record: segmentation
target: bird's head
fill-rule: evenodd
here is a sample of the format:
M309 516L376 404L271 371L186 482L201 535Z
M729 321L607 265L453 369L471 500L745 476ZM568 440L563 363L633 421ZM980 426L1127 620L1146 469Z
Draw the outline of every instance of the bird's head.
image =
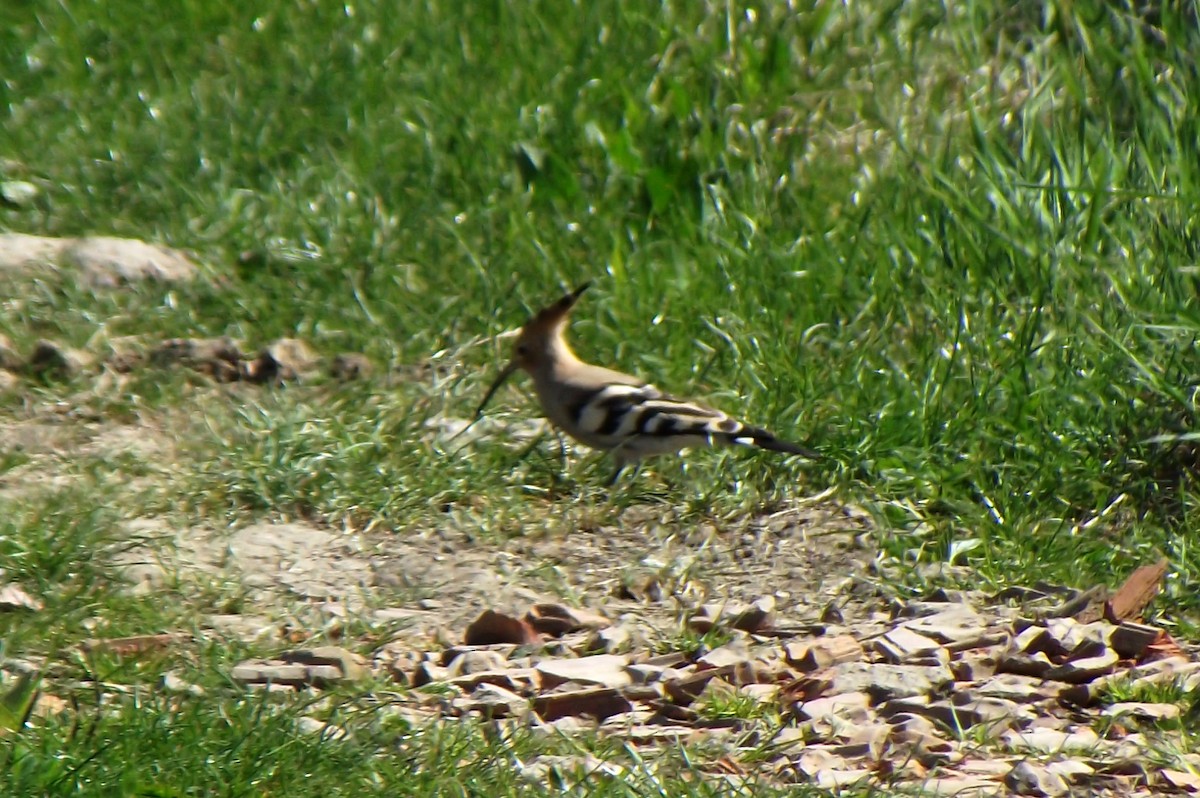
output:
M554 303L540 310L525 323L518 333L514 344L512 357L489 388L475 415L479 416L490 399L508 378L520 368L531 374L548 366L554 359L570 351L566 346L564 335L570 312L580 297L590 286L590 282L586 282L574 291L566 294Z

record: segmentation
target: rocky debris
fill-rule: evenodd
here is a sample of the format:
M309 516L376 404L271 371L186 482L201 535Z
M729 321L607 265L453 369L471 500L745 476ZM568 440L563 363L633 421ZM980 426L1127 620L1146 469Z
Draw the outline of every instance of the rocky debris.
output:
M863 646L851 635L841 635L833 637L822 638L805 642L794 642L786 644L783 648L783 655L786 662L801 671L807 672L830 668L841 663L858 662L864 655Z
M373 374L373 365L366 355L359 353L342 353L337 355L331 360L329 368L330 376L338 381L348 381L366 378Z
M591 754L575 756L543 755L527 763L516 761L516 768L521 778L532 784L543 787L552 793L577 792L579 786L591 791L598 779L619 779L627 782L629 775L627 769L618 764L603 760Z
M611 621L600 614L555 603L539 603L532 606L525 617L525 621L536 631L543 634L558 636L584 630L601 630L611 625Z
M16 208L26 207L32 205L40 192L38 186L32 182L21 180L6 180L0 182L0 203Z
M276 384L293 381L310 375L319 368L320 359L304 341L294 338L282 338L270 344L261 351L255 359L241 364L241 377L251 382Z
M190 339L177 338L166 340L150 352L150 363L159 367L184 366L209 376L220 382L232 382L240 378L241 374L240 364L242 355L236 342L227 337L206 339L202 338Z
M1128 621L1123 621L1112 633L1108 641L1112 648L1121 658L1140 660L1146 653L1148 648L1157 641L1162 633L1155 627Z
M890 630L874 642L874 648L889 662L895 664L909 663L917 659L936 657L945 652L940 643L909 628L901 626Z
M1178 719L1182 713L1181 707L1177 704L1130 702L1120 702L1111 705L1103 710L1103 714L1108 716L1117 717L1128 715L1143 721L1157 722Z
M43 607L42 602L29 594L22 588L14 584L1 584L0 589L0 612L8 612L21 610L34 611L40 611Z
M502 686L486 682L480 682L467 697L454 699L452 703L456 709L464 714L476 714L487 719L503 717L523 717L529 712L529 700Z
M203 687L191 683L182 678L180 675L172 671L165 672L160 680L159 685L165 692L182 695L187 695L195 697L200 697L206 694Z
M448 674L451 678L496 672L505 673L506 663L506 654L495 649L479 648L472 648L461 652L454 656L446 667Z
M24 367L28 372L41 376L52 376L60 378L72 378L91 370L95 366L96 359L85 351L59 345L49 340L39 340Z
M697 612L689 618L688 624L694 630L701 633L706 633L717 627L732 629L752 633L766 631L770 625L771 615L777 603L773 596L765 596L748 605L736 603L712 603L701 606Z
M467 629L463 641L468 645L485 645L497 643L509 643L521 645L536 645L543 639L528 621L516 618L491 610L485 610Z
M182 633L166 633L160 634L90 640L80 645L80 649L85 653L105 653L125 657L134 656L166 650L190 641L190 636Z
M645 644L645 639L637 628L629 624L620 624L608 626L597 630L590 635L585 646L585 651L611 654L626 651L633 647L635 643Z
M302 716L297 719L297 729L305 734L320 735L326 739L335 741L345 739L347 735L346 730L308 716Z
M617 688L625 687L633 684L634 679L625 668L630 664L629 657L606 654L601 654L572 659L554 659L541 662L534 666L542 687L551 688L570 682L580 685L599 686Z
M1043 796L1047 798L1053 798L1069 793L1069 787L1065 779L1057 773L1044 766L1038 765L1027 760L1023 760L1015 765L1004 778L1004 782L1016 795L1027 796Z
M0 334L0 391L15 389L19 384L17 374L24 373L44 377L69 378L104 368L107 374L128 374L148 365L158 368L187 368L222 383L242 381L276 385L311 377L321 366L321 358L302 340L291 338L278 339L253 356L244 353L237 342L230 338L172 338L151 346L133 336L109 340L103 352L98 355L48 340L38 341L28 358L23 358L7 338ZM344 361L353 360L357 365L340 369L335 376L343 380L365 376L370 373L369 364L363 355L344 354L337 356Z
M1138 618L1144 610L1158 593L1169 566L1167 559L1161 559L1157 563L1140 567L1133 572L1111 598L1105 603L1104 614L1105 619L1112 623L1119 623L1124 620Z
M1163 769L1158 774L1163 785L1175 791L1192 794L1200 793L1200 777L1193 772L1170 769Z
M132 239L101 236L78 238L55 238L12 233L0 234L0 274L34 277L59 274L78 276L85 284L98 288L113 288L124 284L147 281L172 283L190 281L196 277L198 270L193 261L181 251Z
M369 674L364 661L360 656L339 647L325 646L309 649L302 649L286 652L275 659L254 659L235 665L230 674L234 681L248 685L276 685L288 687L324 687L343 682L361 680Z
M844 626L844 633L806 638L779 638L770 626L766 635L731 629L731 642L717 648L649 655L643 648L627 653L596 653L597 634L613 628L603 616L548 603L538 604L521 618L488 610L471 625L467 644L410 653L375 665L414 689L411 712L430 721L440 717L510 720L552 733L617 736L636 746L709 740L725 752L723 772L735 773L740 752L762 756L761 717L772 713L783 722L772 731L770 778L833 790L855 785L917 790L930 795L980 795L1063 796L1079 790L1098 795L1123 795L1126 762L1136 761L1146 739L1128 732L1128 724L1145 723L1148 731L1162 720L1180 717L1179 705L1130 702L1091 708L1105 693L1101 686L1120 678L1125 686L1179 680L1200 683L1200 665L1180 656L1157 659L1159 648L1122 644L1122 651L1142 651L1140 660L1124 656L1111 646L1123 635L1160 640L1162 631L1139 623L1128 628L1102 620L1082 623L1072 618L1000 618L961 600L930 612L928 607L904 608L870 636ZM340 658L316 655L244 663L235 669L236 681L314 686L334 681L304 669ZM1135 773L1177 790L1190 789L1185 767L1148 776L1156 766L1143 760ZM1024 674L1019 657L1037 654L1056 678ZM1127 724L1122 735L1100 736L1091 725L1106 715ZM704 618L742 618L743 607L734 613L704 612Z

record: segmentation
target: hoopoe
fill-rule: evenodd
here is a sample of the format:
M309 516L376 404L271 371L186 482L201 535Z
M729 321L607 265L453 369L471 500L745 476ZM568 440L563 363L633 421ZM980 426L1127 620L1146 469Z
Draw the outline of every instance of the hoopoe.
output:
M607 484L612 485L625 467L647 456L672 453L691 446L726 444L744 445L817 459L821 455L802 446L779 439L769 431L740 422L715 409L672 398L637 377L581 361L565 340L569 314L581 295L591 286L589 281L536 314L519 330L512 358L490 386L474 416L478 419L494 394L513 373L521 368L532 376L536 395L547 418L572 438L590 447L612 453L617 467Z

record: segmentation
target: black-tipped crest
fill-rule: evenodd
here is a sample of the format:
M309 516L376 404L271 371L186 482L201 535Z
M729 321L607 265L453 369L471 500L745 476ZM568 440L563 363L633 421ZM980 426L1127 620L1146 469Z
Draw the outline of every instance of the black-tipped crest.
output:
M591 285L591 281L587 281L573 291L562 296L559 300L537 312L526 325L532 324L540 326L555 323L564 318L577 302L579 298Z
M485 407L504 382L521 366L520 352L524 341L531 335L535 337L548 335L561 323L565 323L566 316L582 294L591 286L591 281L587 281L571 292L566 294L554 303L537 312L522 328L518 342L518 355L503 368L489 388L473 416L477 419L481 416Z

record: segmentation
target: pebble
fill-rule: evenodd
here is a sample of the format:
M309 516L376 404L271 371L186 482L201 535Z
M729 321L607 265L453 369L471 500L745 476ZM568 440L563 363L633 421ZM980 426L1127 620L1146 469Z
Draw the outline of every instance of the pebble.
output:
M1023 796L1041 796L1047 798L1054 798L1068 793L1070 788L1063 777L1043 766L1024 760L1015 765L1005 777L1004 782L1015 794Z

